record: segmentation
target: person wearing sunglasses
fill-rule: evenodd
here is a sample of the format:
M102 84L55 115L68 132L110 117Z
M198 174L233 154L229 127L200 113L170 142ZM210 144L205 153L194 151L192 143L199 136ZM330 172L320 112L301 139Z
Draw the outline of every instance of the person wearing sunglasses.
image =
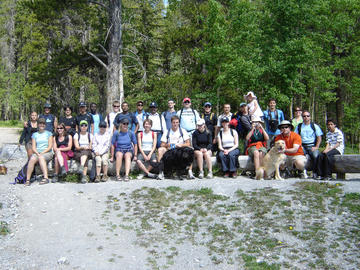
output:
M299 107L295 107L294 113L295 117L292 120L292 124L294 128L295 130L297 126L301 123L303 123L302 113L302 109Z
M116 115L115 119L114 120L114 125L113 132L115 132L115 130L119 128L121 122L124 118L128 119L128 122L129 126L128 128L131 132L133 126L135 127L133 132L136 134L138 130L139 126L138 120L132 112L129 112L129 103L127 102L123 102L121 105L122 112Z
M216 112L212 112L212 104L209 102L205 102L203 108L204 108L204 112L201 114L201 118L205 120L205 124L207 129L211 134L212 138L212 149L211 147L212 152L216 152L217 150L217 144L215 136L215 128L217 124L217 116Z
M88 131L88 122L85 120L81 120L79 124L80 128L80 131L74 135L75 155L75 160L76 160L81 163L78 169L78 174L81 175L81 183L86 184L89 180L87 173L88 163L89 159L92 159L92 149L93 135L89 132Z
M95 183L99 183L100 181L105 182L108 180L108 162L109 154L108 154L110 147L110 134L106 131L107 125L105 121L101 121L99 124L99 133L95 133L93 142L92 146L93 152L95 156L96 168L96 177L94 181ZM103 170L103 175L101 178L101 167Z
M118 113L119 115L120 111L120 102L116 100L115 100L112 105L113 111L107 114L105 121L107 124L108 130L106 131L112 135L113 134L114 126L114 121Z
M306 159L304 152L301 146L302 142L300 135L292 131L293 127L289 120L283 120L278 126L281 133L275 137L275 141L284 140L286 145L284 152L287 156L286 163L286 167L291 170L296 169L300 171L300 177L304 179L308 177L305 169Z
M315 171L315 162L319 154L319 149L322 139L323 132L319 126L311 121L311 116L309 111L304 110L302 114L303 122L296 127L295 132L301 136L302 142L302 147L304 151L305 155L309 155L311 161L311 165L314 179L317 179L317 174Z
M157 143L156 147L157 149L160 147L161 143L161 137L164 132L166 125L166 123L164 117L159 113L158 112L158 106L156 102L151 102L149 106L150 114L149 112L148 119L152 120L152 125L151 130L157 134Z
M183 108L177 112L177 116L179 117L180 121L180 127L186 130L190 137L190 142L192 137L192 133L196 130L196 124L200 117L197 111L192 108L191 105L191 99L187 97L183 99Z
M122 180L127 182L131 179L129 175L131 167L131 160L137 161L137 153L138 149L137 146L137 142L135 134L129 130L129 122L128 118L122 118L119 124L119 130L115 131L112 137L111 144L111 155L110 162L116 160L115 164L116 176L116 181L120 181ZM120 172L122 165L123 159L125 162L125 175L123 179L120 176Z

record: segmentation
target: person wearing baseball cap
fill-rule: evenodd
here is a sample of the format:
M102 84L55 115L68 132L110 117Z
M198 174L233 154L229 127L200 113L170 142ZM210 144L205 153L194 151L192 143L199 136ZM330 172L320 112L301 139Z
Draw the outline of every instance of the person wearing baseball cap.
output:
M136 118L138 122L138 127L137 133L141 131L144 131L143 123L146 118L147 118L149 114L144 109L144 103L142 100L138 100L136 104L136 111L133 113ZM136 126L134 124L132 127L132 131L135 132L135 130Z
M156 148L159 148L161 144L161 138L163 133L166 128L166 123L164 117L160 114L158 112L158 107L157 103L153 101L153 102L150 103L149 108L150 112L149 113L148 119L152 120L152 125L151 130L157 134L157 143Z
M87 104L83 101L79 103L79 113L76 117L76 131L79 132L80 132L81 128L80 130L81 121L84 120L87 122L87 131L92 133L93 135L94 133L94 121L92 115L88 112L87 111Z
M217 144L215 136L215 128L218 120L217 115L215 112L212 112L212 104L209 102L205 102L203 107L204 109L203 113L201 113L200 117L205 120L205 124L208 130L211 134L213 139L212 144L212 152L216 152L217 150Z
M278 126L281 133L275 137L275 141L284 140L286 145L286 148L284 152L287 156L286 165L287 169L288 167L291 171L294 167L300 171L301 178L307 179L307 175L305 165L307 160L304 154L303 148L301 147L302 143L301 136L295 132L292 131L293 127L291 122L287 120L282 120Z
M39 115L39 118L44 118L46 122L45 125L45 129L50 132L53 133L54 133L58 123L57 117L52 114L51 113L51 104L47 102L47 103L44 104L44 113Z

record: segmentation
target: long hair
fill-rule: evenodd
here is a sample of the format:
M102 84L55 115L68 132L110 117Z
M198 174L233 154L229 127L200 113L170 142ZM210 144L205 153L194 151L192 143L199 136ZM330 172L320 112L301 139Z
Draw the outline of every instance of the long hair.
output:
M61 128L62 126L64 131L63 132L63 136L66 137L67 136L67 132L65 126L65 124L63 123L59 123L57 127L61 126ZM55 137L58 138L59 136L58 130L56 130L56 134Z

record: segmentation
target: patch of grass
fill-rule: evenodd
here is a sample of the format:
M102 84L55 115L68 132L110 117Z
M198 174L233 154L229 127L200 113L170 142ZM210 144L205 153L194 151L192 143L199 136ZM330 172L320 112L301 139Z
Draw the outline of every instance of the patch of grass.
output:
M19 128L23 128L23 122L19 120L9 120L5 121L0 121L0 127L4 127Z
M69 173L63 178L65 182L78 183L80 181L79 176L78 174L70 173Z
M4 221L0 221L0 235L6 236L4 235L10 234L10 229L8 227L8 223Z
M266 262L265 261L257 262L256 257L250 255L244 254L243 253L242 258L245 263L245 267L246 269L259 270L261 269L274 270L280 269L280 265L278 264L272 263L274 264L269 264Z
M350 212L358 216L360 215L360 193L348 193L343 196L343 200L341 204L342 206L347 208Z

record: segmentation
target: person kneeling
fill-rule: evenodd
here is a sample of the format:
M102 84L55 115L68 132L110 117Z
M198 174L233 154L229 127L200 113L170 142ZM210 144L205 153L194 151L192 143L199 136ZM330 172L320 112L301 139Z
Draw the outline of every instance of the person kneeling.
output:
M93 146L92 144L94 155L95 153L96 169L96 177L94 182L99 183L100 181L105 182L108 180L108 152L110 148L110 134L106 130L107 125L105 121L101 121L99 124L99 133L95 133L94 137ZM103 174L102 179L100 174L100 172L101 174L101 165L103 165Z
M152 119L145 119L143 123L144 131L140 131L137 135L138 147L139 150L137 162L138 167L146 174L140 174L137 179L142 179L145 175L150 178L155 178L158 176L150 172L152 168L149 162L151 161L156 162L156 157L155 152L157 144L157 133L151 130L152 124Z
M254 116L252 122L252 128L246 137L246 141L248 142L248 146L246 150L246 154L247 154L253 159L255 170L256 172L263 164L263 159L267 152L266 146L266 142L270 139L267 133L262 125L263 122L260 117Z
M129 121L127 118L123 118L120 122L119 129L114 132L111 143L111 155L110 162L114 162L114 156L116 160L115 166L116 164L116 180L121 182L120 172L122 164L122 160L125 159L125 172L124 181L129 181L130 179L129 175L131 167L131 163L132 157L136 162L137 158L137 141L134 133L128 130Z
M75 134L74 136L75 154L75 160L79 161L80 165L78 169L78 174L82 175L81 179L81 183L85 183L84 184L88 182L87 172L89 159L92 159L92 147L93 135L91 134L87 131L88 127L88 122L85 120L81 120L79 124L80 126L80 132Z
M213 178L212 167L212 163L211 159L212 155L211 149L213 145L212 142L212 135L207 129L205 125L205 119L200 119L197 123L197 131L196 129L192 136L192 141L194 150L194 154L196 159L199 170L199 177L201 180L204 176L203 163L204 158L208 169L208 173L207 178L209 179Z

